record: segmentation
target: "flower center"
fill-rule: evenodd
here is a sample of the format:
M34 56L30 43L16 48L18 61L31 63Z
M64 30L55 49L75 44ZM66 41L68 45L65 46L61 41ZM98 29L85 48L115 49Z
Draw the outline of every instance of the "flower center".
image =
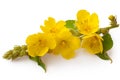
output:
M41 40L38 41L40 46L43 47L45 47L45 41Z
M68 43L64 40L62 40L60 44L62 48L63 46L64 48L68 45L65 45Z
M63 45L67 44L66 43L64 40L60 43Z
M53 28L49 31L52 33L56 33L57 32L56 28Z

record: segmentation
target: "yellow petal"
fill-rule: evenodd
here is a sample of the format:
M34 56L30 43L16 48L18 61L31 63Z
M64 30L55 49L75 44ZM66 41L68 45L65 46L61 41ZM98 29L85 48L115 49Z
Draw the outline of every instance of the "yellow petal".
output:
M50 17L49 16L48 20L45 20L44 22L45 26L47 26L51 27L55 26L55 22L56 23L54 18Z
M75 50L79 48L80 48L81 44L81 42L79 38L78 37L74 37L74 36L70 39L68 40L70 40L69 44L71 48L71 49Z
M31 34L33 35L29 35L26 40L26 43L29 45L33 44L38 41L39 38L37 34Z
M48 33L49 33L49 26L47 30L46 27L41 25L40 28L43 32Z
M50 49L54 49L56 46L56 42L54 38L51 34L45 34L47 39L47 44L46 47L47 45Z
M75 57L75 55L74 51L72 51L68 49L69 50L65 50L61 52L63 58L64 57L66 59L70 59L74 57Z
M44 56L48 51L48 47L40 47L37 43L36 45L32 46L34 45L28 46L28 54L33 57L38 56Z
M38 52L37 56L43 56L48 52L49 48L47 47L41 47L40 50L40 52Z
M52 50L53 54L56 55L60 54L60 48L57 46L56 48Z
M78 10L77 17L78 21L80 21L80 22L85 20L88 19L89 15L90 17L90 13L86 10L80 10L79 12Z
M92 30L91 33L94 33L98 30L99 26L99 21L98 17L96 13L93 13L90 17L89 21L88 22L90 23L88 23Z
M61 28L65 26L66 23L65 22L61 20L62 21L58 21L56 24L56 26Z
M70 29L64 28L63 28L59 34L56 36L60 39L67 39L71 37L72 35L72 33L68 30Z

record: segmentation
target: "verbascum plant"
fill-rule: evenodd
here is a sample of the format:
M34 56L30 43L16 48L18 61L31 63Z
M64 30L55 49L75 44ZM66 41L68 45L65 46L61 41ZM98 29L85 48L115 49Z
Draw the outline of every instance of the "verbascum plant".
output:
M77 16L76 20L69 20L65 21L63 20L57 21L53 18L52 17L48 17L48 18L49 19L44 21L44 25L41 25L40 28L42 31L43 32L39 32L29 35L26 39L26 45L19 46L15 46L12 50L7 51L3 56L5 59L10 59L14 60L19 57L28 56L29 58L30 59L38 63L39 67L40 65L46 72L46 67L42 60L41 61L41 57L43 57L47 54L56 55L60 55L64 58L68 60L72 58L75 58L75 50L79 49L80 48L84 48L89 53L93 55L95 55L104 60L110 60L112 63L112 59L109 56L107 52L113 47L113 41L111 36L109 32L110 29L115 28L119 26L119 24L117 24L117 21L115 16L111 15L107 18L110 20L110 25L106 27L102 28L100 28L99 23L99 18L97 14L95 13L90 14L87 10L79 10L77 14Z

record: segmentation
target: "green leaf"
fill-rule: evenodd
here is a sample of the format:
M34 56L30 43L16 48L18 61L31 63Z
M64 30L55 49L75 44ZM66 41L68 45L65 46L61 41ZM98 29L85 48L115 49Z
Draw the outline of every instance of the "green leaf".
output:
M112 48L113 46L113 41L110 34L108 33L106 34L104 34L102 38L103 38L103 43L102 41L103 44L103 48L105 52Z
M98 57L104 60L110 60L112 64L112 60L107 53L99 53L95 55L99 56Z
M66 23L66 25L65 25L70 31L74 36L79 36L83 34L80 34L76 26L75 25L75 20L67 20Z
M66 23L65 27L66 26L68 28L76 29L75 22L75 20L67 20Z
M40 58L41 57L35 56L37 57L33 57L29 56L30 59L36 62L37 62L37 64L43 68L46 73L46 66L45 65Z

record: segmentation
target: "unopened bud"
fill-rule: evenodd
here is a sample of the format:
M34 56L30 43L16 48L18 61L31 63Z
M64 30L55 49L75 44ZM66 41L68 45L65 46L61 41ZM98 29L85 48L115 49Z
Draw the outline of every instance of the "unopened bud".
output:
M109 20L114 21L116 19L115 16L111 15L108 17Z
M23 45L21 46L22 50L27 50L27 45Z
M13 52L14 51L10 50L4 54L3 57L3 58L7 59L11 59L12 57Z

